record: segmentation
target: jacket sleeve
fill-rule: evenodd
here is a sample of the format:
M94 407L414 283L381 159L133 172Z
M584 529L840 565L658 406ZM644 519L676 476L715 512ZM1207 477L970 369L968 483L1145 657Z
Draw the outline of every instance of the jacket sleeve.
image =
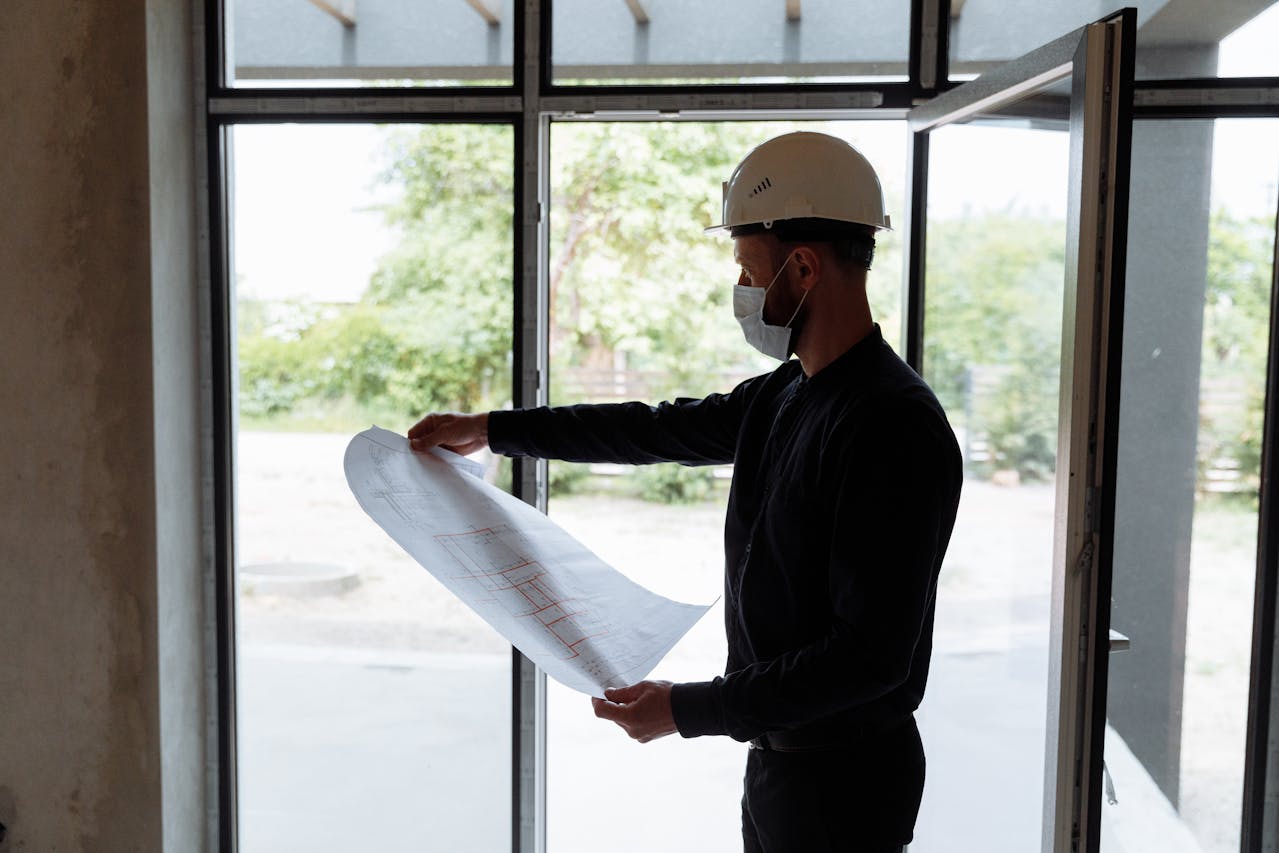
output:
M962 475L958 451L949 428L938 414L910 404L861 428L841 454L829 486L832 538L826 572L833 613L830 628L813 642L770 660L762 661L711 681L676 685L671 699L677 725L684 737L721 733L743 741L765 732L792 729L871 703L906 683L933 603L939 565L953 525Z
M614 404L591 404L490 412L487 439L492 451L509 456L525 456L577 462L603 462L629 464L676 462L686 465L724 464L733 462L743 413L756 385L764 376L744 382L728 394L714 394L699 400L683 398L653 406L637 402Z

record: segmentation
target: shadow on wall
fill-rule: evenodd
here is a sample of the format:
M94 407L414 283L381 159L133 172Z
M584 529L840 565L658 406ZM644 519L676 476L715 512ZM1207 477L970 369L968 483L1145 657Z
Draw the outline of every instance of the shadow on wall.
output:
M15 811L15 803L13 795L9 788L0 786L0 853L9 850L9 846L6 842L7 830L6 821L12 822Z

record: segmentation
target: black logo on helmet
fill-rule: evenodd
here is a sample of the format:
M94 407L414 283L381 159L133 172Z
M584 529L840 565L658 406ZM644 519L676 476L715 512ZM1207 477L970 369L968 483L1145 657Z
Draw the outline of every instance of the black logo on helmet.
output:
M770 178L766 177L754 187L748 195L748 197L753 197L772 187Z

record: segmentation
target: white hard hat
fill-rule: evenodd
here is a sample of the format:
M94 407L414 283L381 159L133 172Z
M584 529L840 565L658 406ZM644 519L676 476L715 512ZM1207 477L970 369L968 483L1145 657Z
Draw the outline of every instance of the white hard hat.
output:
M705 229L707 233L717 233L739 226L760 224L769 229L775 221L793 219L821 219L863 224L879 229L891 229L890 217L885 213L881 184L873 168L863 155L845 141L823 133L793 132L776 137L761 144L746 155L723 185L722 222Z

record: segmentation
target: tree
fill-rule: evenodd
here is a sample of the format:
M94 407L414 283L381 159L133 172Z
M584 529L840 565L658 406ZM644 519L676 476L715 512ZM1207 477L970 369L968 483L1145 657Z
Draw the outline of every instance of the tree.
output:
M1051 478L1055 458L1064 270L1065 230L1063 222L1008 211L930 222L925 273L926 310L924 374L954 422L965 432L971 451L969 462L978 474L1011 469L1027 480Z
M240 312L241 412L276 420L311 407L346 405L358 421L391 418L402 422L427 409L481 409L508 404L514 294L512 132L505 126L455 125L388 129L384 181L400 189L399 200L386 211L400 242L380 263L360 303L348 306L244 304ZM556 125L552 138L550 291L553 400L569 401L560 380L571 368L620 366L655 377L649 397L722 390L726 374L750 375L772 366L745 347L728 313L735 272L728 240L706 238L701 229L719 218L717 185L753 143L790 128L780 124L676 123L577 123ZM956 424L983 453L975 473L1012 469L1026 479L1047 478L1054 468L1065 242L1063 222L1010 210L931 221L928 238L924 372ZM1203 457L1231 459L1248 472L1259 466L1270 295L1272 220L1238 219L1219 211L1211 221L1202 372L1205 388L1244 379L1248 396L1227 413L1206 408L1200 413ZM896 233L881 233L871 299L880 322L895 322L899 276Z
M552 139L552 172L550 297L554 309L551 333L552 373L574 367L613 368L619 355L628 370L649 371L665 378L652 392L655 396L706 391L706 375L736 368L748 374L729 315L732 284L737 280L729 243L708 238L702 231L719 217L717 186L759 136L758 128L738 124L664 123L660 124L580 124L557 126Z
M1244 478L1237 486L1251 493L1255 501L1256 476L1260 469L1264 415L1264 395L1270 325L1275 321L1270 315L1274 222L1270 217L1237 218L1220 209L1211 217L1202 350L1199 448L1201 489L1205 489L1208 468L1232 463ZM1225 401L1212 399L1220 395Z

